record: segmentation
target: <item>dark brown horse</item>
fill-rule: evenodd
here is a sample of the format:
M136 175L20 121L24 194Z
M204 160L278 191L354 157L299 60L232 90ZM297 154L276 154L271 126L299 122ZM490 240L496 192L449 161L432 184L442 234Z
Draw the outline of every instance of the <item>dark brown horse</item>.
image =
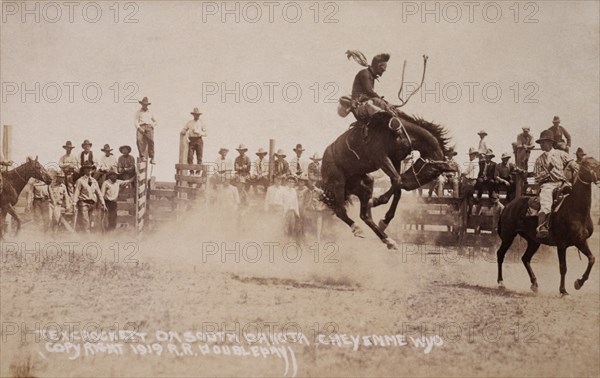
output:
M15 233L19 231L21 226L21 222L19 217L14 208L18 200L20 194L30 179L33 178L43 181L48 184L51 182L51 178L47 171L38 161L36 156L35 160L29 158L27 162L12 170L2 173L3 177L3 189L0 195L0 239L2 239L5 220L7 214L10 214L15 221L17 226Z
M537 293L538 287L536 278L530 265L531 260L541 244L549 245L557 247L561 278L560 283L560 295L568 295L564 282L567 269L566 260L566 249L571 246L578 248L588 259L588 265L581 279L576 279L574 286L578 291L588 278L595 260L586 240L593 234L593 224L590 216L591 200L591 183L599 184L600 175L600 163L592 157L583 160L580 166L580 170L573 185L571 194L564 201L559 209L553 216L550 228L550 235L548 239L540 239L536 238L537 217L526 217L529 197L521 197L514 200L505 207L499 220L498 231L503 242L497 252L498 268L498 285L503 288L502 266L505 255L517 235L522 236L527 242L527 247L522 259L531 281L531 289Z
M350 195L356 195L360 201L360 217L390 249L396 249L396 243L386 235L385 229L394 216L401 194L401 189L412 190L432 180L444 172L451 171L451 167L443 161L447 148L448 140L445 136L445 131L441 126L401 113L398 119L385 111L373 115L369 125L368 138L364 139L360 129L352 128L345 132L326 148L323 157L322 169L324 200L334 211L337 217L350 226L355 236L364 237L364 233L348 215L346 211L346 205ZM388 191L377 198L372 198L374 179L368 174L381 168L391 180L392 185ZM400 175L400 165L413 149L421 152L421 158L404 175ZM393 197L392 203L384 218L376 225L372 218L371 208L388 202ZM389 127L398 128L399 118L403 126L400 134Z

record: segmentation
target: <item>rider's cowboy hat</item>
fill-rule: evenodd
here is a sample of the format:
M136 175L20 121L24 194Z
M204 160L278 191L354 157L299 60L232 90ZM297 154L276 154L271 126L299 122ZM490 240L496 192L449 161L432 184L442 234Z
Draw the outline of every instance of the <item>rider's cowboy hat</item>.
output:
M319 153L316 152L309 158L314 161L318 161L322 160L321 155L320 157Z
M127 150L127 153L131 153L131 147L127 145L122 145L124 146L119 147L119 151L123 154L125 154L124 150Z
M260 156L263 155L263 156L268 154L268 152L266 152L261 146L261 149L260 147L256 153L256 155Z
M190 111L190 114L195 115L199 115L203 114L203 112L202 114L196 106L191 113Z
M218 154L221 154L223 152L227 152L230 150L224 147L221 147L218 152Z
M244 151L244 152L248 151L248 149L244 144L240 144L236 150L239 152Z
M69 150L76 148L73 146L71 141L67 141L62 147L64 148L62 149Z
M280 156L284 158L286 157L286 155L283 149L278 149L276 153L273 155L278 157Z
M553 121L553 123L558 122L560 122L560 120L559 116L554 116L553 119L552 123Z
M147 97L142 97L144 98L140 101L139 102L138 100L139 104L144 105L150 105L151 103L149 102Z
M84 141L81 146L82 146L82 148L86 145L90 145L88 146L92 147L92 143L88 140L87 139L85 140Z
M447 151L446 156L456 156L458 153L453 149L455 148L449 148Z
M302 144L297 144L295 148L292 150L296 152L297 151L305 151L305 149L303 149Z
M100 150L103 152L111 152L113 149L110 148L109 144L105 144L103 148L103 149Z
M578 147L575 153L576 155L580 153L583 155L581 156L586 156L586 154L582 148L580 147Z
M472 147L470 147L468 153L468 155L479 154L479 151L476 149Z
M510 159L511 157L511 155L510 154L505 152L506 153L502 153L501 157L502 161L504 159Z
M549 141L554 142L553 133L551 130L545 130L541 132L540 137L537 141L536 139L536 143L540 143L545 140Z
M476 134L481 135L488 135L488 133L484 130L483 129L481 130Z
M495 154L494 154L492 149L488 149L485 154L486 157L489 156L493 158L494 156L495 158Z

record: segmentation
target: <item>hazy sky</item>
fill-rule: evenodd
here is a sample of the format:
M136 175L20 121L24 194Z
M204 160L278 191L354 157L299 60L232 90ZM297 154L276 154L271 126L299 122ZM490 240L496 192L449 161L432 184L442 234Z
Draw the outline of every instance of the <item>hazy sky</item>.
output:
M422 54L429 55L425 91L413 97L403 110L443 124L448 128L462 158L468 147L477 145L477 130L484 128L490 133L488 145L498 153L510 150L510 144L523 125L530 125L536 138L557 114L574 138L573 146L582 146L592 155L599 156L599 2L574 2L479 2L471 9L462 2L303 2L229 2L227 13L222 2L139 1L119 4L118 11L113 2L79 3L72 8L71 23L68 7L57 3L29 2L30 15L23 13L22 2L3 2L1 30L1 67L2 94L0 123L14 125L13 159L20 162L27 154L38 154L43 162L55 161L64 153L61 147L67 139L79 146L84 139L90 139L97 154L105 142L116 148L129 143L136 153L133 114L139 107L137 100L147 95L158 122L155 135L158 164L153 173L161 180L172 181L178 154L179 133L196 105L203 111L209 134L205 141L205 161L212 161L220 145L233 149L243 142L253 151L268 146L269 137L290 154L295 143L302 143L310 154L322 150L352 122L351 116L343 120L336 113L337 98L350 92L354 76L361 67L343 55L347 49L360 49L369 59L378 52L389 52L392 56L388 70L376 85L376 90L394 103L399 88L403 61L407 59L406 82L419 82L422 68ZM97 87L103 92L94 103ZM73 88L73 98L69 99L69 87ZM81 89L87 85L87 98ZM32 92L23 96L24 88Z

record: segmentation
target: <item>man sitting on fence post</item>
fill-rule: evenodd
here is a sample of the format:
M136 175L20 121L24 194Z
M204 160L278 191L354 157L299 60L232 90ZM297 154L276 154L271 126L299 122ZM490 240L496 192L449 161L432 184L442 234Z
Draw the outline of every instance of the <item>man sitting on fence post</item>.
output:
M83 223L83 227L86 233L90 233L90 229L94 227L95 209L98 201L102 204L102 208L105 212L107 209L103 197L97 182L92 176L95 169L94 165L88 163L81 167L82 175L77 181L75 187L75 193L73 198L74 204L74 209L77 213L76 214L80 216Z
M191 113L193 116L193 120L188 121L182 130L180 135L187 135L188 143L188 147L187 164L193 164L194 153L196 156L197 164L201 166L203 158L203 137L206 137L206 127L204 123L200 118L201 113L196 106ZM191 175L195 174L199 176L202 174L201 170L193 171L195 170L190 170Z
M106 179L107 175L109 171L117 169L117 161L113 154L109 144L105 144L102 150L100 151L104 152L104 156L100 157L98 161L98 165L97 172L94 178L99 182L100 186Z
M70 153L75 148L71 141L66 141L65 145L62 146L66 153L59 158L59 166L65 174L65 184L72 195L74 188L74 179L73 175L79 172L79 159Z
M265 158L268 153L263 148L259 148L259 150L255 153L258 157L252 164L250 179L251 184L254 188L255 195L257 192L257 186L263 186L265 193L269 185L269 179L268 175L269 167L269 160Z

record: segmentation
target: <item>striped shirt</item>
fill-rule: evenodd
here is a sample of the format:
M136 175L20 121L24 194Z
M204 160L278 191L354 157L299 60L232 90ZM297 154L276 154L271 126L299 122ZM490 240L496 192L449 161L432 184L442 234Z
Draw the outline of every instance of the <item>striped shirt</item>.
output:
M567 153L561 150L552 149L552 150L545 152L536 159L534 167L534 171L536 183L543 184L549 182L554 182L567 181L564 172L564 170L572 159L572 157Z

